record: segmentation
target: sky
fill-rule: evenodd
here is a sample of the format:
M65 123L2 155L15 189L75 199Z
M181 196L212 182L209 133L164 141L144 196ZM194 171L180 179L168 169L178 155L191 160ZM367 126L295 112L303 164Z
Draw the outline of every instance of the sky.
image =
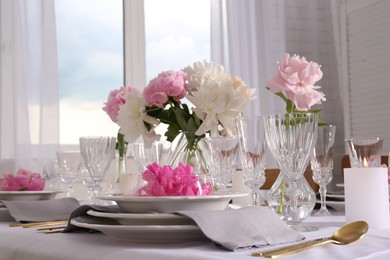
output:
M122 1L92 0L55 0L56 13L60 92L60 140L61 144L78 143L79 136L88 135L110 135L115 136L118 128L109 118L102 109L110 91L123 85L123 52ZM203 59L210 59L210 27L209 0L145 0L145 14L147 82L164 70L177 70Z

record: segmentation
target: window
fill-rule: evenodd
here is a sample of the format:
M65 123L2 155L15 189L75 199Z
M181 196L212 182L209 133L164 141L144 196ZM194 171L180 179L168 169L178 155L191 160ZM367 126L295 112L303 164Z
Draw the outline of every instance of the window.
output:
M56 0L56 14L59 74L60 96L60 144L78 144L78 138L83 135L116 135L117 127L102 110L103 104L106 100L110 90L122 86L124 77L123 60L123 32L122 1L91 0Z
M86 135L115 135L118 130L118 126L112 122L102 109L110 90L123 86L124 71L123 36L123 8L122 1L86 0L81 1L73 0L56 0L56 15L59 62L60 104L60 141L61 145L78 143L79 136ZM210 0L144 0L145 18L146 72L146 83L163 70L177 70L203 59L210 60ZM133 86L141 89L146 86Z
M195 62L203 59L210 60L210 0L145 0L145 28L146 50L147 82L162 71L169 70L179 70Z

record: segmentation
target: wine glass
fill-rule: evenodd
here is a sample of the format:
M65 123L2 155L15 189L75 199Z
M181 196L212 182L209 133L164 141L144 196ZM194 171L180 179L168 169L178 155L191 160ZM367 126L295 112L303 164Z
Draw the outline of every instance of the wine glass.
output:
M48 160L44 161L43 166L42 174L46 181L46 184L45 189L51 190L55 190L59 188L58 186L58 182L60 181L59 171L60 171L58 163L59 162L55 159L51 159L53 160Z
M301 191L297 181L302 178L311 156L312 150L315 144L317 136L317 131L318 117L316 114L302 113L291 113L289 114L279 114L264 117L265 129L265 134L268 146L271 152L286 178L286 187L285 191L286 199L286 203L288 207L288 212L285 220L290 227L298 231L311 231L319 229L302 224L300 217L300 211L305 209L305 205L298 205L298 201Z
M326 206L326 194L327 190L326 187L332 179L333 161L334 150L335 136L336 126L332 125L318 127L318 132L317 141L313 149L311 160L311 168L313 172L313 180L319 185L320 189L319 189L321 201L321 208L313 215L318 216L324 216L333 215L329 211Z
M237 136L229 137L217 136L219 137L211 137L205 138L209 153L209 168L211 175L215 181L218 190L222 192L226 192L234 176L236 168L236 163L238 155L239 145Z
M83 160L91 178L94 183L95 202L99 202L95 199L102 193L101 183L107 173L111 162L115 155L116 137L106 137L103 136L99 137L79 137L80 149Z
M264 125L262 117L250 116L236 118L236 124L240 147L240 153L241 165L243 169L245 185L249 187L252 191L252 205L259 205L260 192L260 188L264 183L266 179L265 177L266 159L266 143L264 135Z
M67 191L67 197L72 197L73 195L73 186L80 172L80 168L82 163L82 159L79 151L57 151L56 154L59 167L59 176L62 182L66 183Z

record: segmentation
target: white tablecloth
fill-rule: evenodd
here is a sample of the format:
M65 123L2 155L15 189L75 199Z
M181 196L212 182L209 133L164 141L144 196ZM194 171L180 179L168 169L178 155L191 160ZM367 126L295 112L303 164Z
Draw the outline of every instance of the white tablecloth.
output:
M210 242L195 242L176 244L140 244L117 241L111 239L100 233L74 233L40 234L34 229L9 227L10 221L0 221L0 259L20 260L73 259L143 259L157 259L162 260L189 259L256 259L251 256L252 252L264 250L271 247L249 249L233 252L218 248ZM282 259L376 259L390 259L390 225L388 228L376 229L370 229L367 235L355 243L348 245L338 245L330 244L311 249L303 252L281 258ZM336 229L344 224L345 220L344 216L334 216L330 217L311 217L306 221L321 228L315 232L303 233L308 239L331 235Z

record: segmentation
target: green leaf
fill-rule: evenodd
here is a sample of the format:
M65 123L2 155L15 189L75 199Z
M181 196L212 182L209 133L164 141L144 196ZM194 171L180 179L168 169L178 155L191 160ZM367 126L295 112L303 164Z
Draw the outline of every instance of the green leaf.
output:
M175 141L174 140L180 132L180 128L179 128L175 125L169 125L167 130L165 134L166 138L167 136L167 141L171 142Z

